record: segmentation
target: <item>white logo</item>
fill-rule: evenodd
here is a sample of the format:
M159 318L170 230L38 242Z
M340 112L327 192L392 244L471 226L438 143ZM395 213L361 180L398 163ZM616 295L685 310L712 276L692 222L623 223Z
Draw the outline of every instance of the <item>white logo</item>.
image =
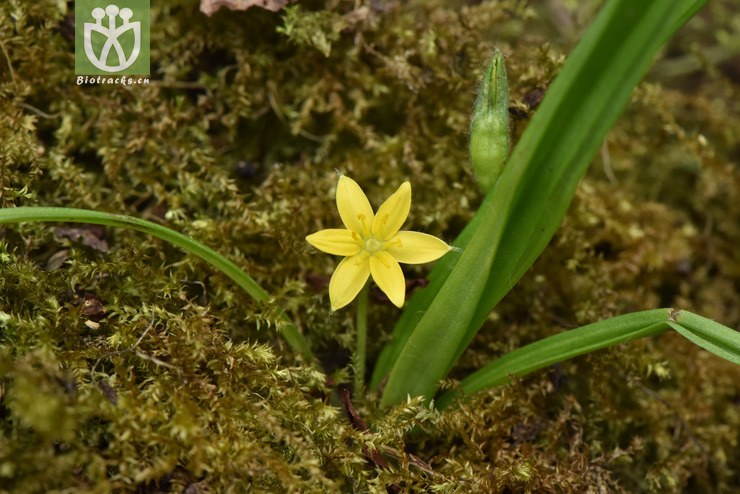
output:
M106 72L118 72L131 66L136 60L141 50L141 22L129 22L133 15L132 9L128 8L119 9L115 4L110 4L104 10L98 7L93 9L91 13L96 23L84 23L84 47L87 58L95 67ZM132 30L134 35L134 42L130 55L126 57L123 47L118 38L128 30ZM92 35L93 31L100 33L107 38L103 46L99 57L95 54L92 44ZM118 56L118 65L112 66L106 64L112 48ZM103 16L108 16L108 28L102 25ZM124 22L116 28L116 19L118 15Z

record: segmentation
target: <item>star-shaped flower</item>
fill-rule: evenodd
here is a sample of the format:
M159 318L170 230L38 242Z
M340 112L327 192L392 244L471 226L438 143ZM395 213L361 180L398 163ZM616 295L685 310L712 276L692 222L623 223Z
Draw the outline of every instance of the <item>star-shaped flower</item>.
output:
M399 263L419 264L437 260L453 248L434 236L412 231L399 231L408 216L411 200L411 187L409 182L405 182L383 203L375 214L366 196L356 182L343 174L339 179L336 195L338 211L346 229L326 229L307 236L305 240L318 249L329 254L345 256L334 272L329 285L331 308L335 311L349 304L361 290L370 275L379 287L398 308L402 307L405 299L405 279Z

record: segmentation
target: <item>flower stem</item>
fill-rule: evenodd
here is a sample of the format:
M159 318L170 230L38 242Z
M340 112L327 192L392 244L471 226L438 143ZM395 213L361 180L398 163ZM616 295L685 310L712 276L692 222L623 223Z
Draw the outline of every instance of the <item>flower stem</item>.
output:
M365 374L366 354L367 332L367 316L369 293L369 281L367 281L358 296L358 300L356 318L356 343L354 369L354 394L357 398L363 396L365 392Z

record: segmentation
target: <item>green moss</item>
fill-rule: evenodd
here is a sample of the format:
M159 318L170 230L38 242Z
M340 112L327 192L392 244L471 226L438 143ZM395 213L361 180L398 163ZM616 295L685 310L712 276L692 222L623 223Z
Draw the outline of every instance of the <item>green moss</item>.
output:
M406 492L733 492L739 468L737 368L670 334L570 361L501 389L490 390L441 414L414 401L389 411L376 409L377 396L354 397L356 408L372 429L365 433L354 430L337 401L337 386L348 381L353 334L351 310L330 314L325 286L337 259L315 253L304 241L305 234L340 223L332 201L337 169L353 176L376 204L406 178L414 183L414 203L408 227L453 240L482 199L467 163L467 131L477 83L495 44L505 53L510 80L513 138L521 135L536 105L599 2L549 2L547 8L514 0L483 2L331 2L323 8L310 1L278 13L255 10L200 16L196 0L152 3L152 84L138 87L76 86L73 71L72 14L64 2L4 2L0 9L0 205L62 205L125 213L165 223L218 249L244 268L274 296L276 304L256 303L203 263L142 234L69 225L79 236L48 225L21 225L0 229L0 492L72 491L77 492L384 492L393 483ZM731 64L695 56L705 48L728 46L740 18L729 0L713 3L671 43L596 157L563 225L541 259L494 312L453 374L456 379L507 351L562 329L639 309L674 305L738 326L738 187L738 77ZM321 356L322 370L308 366L290 352L277 333L276 305L285 307ZM370 366L399 313L375 293L370 300ZM366 458L376 449L389 465L383 469ZM425 278L427 266L408 268L407 278Z

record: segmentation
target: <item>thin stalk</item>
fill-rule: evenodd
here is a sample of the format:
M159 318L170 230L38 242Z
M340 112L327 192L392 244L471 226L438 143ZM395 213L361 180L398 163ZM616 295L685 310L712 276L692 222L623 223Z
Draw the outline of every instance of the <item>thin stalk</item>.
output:
M357 310L356 315L356 341L354 371L354 388L356 397L364 396L365 390L366 347L367 345L367 319L369 296L369 281L364 285L358 296Z
M82 209L55 207L19 207L0 209L0 223L45 222L70 222L96 224L108 226L127 228L148 234L175 245L207 262L229 277L254 299L264 302L269 301L270 297L252 278L234 263L214 250L185 235L153 222L129 216ZM313 359L313 355L307 343L291 319L282 310L280 314L281 324L280 331L293 349L309 360Z

